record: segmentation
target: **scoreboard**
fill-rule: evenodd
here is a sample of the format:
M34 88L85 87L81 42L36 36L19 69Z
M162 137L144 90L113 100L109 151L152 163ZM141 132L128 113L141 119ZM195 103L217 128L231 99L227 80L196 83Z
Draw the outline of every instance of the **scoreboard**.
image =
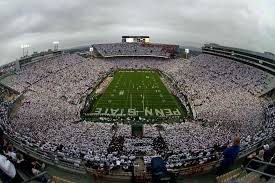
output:
M125 43L123 42L132 43L140 42L143 43L149 43L150 41L150 37L148 36L122 36L122 42Z

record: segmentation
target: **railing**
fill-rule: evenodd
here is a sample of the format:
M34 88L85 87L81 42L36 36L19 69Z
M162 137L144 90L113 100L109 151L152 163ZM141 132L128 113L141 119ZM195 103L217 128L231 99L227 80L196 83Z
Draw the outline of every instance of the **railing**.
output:
M209 171L215 167L215 165L217 165L219 161L215 161L207 163L203 164L200 164L185 168L182 168L177 172L178 171L174 171L180 174L179 175L185 176L197 174L204 172L208 172Z
M23 183L27 183L32 181L40 177L45 175L46 174L48 173L45 171L43 172L42 172L35 176L23 182Z
M15 148L32 157L44 162L45 163L62 168L68 170L79 173L84 174L86 174L86 171L84 165L82 164L80 159L69 158L72 160L71 162L65 159L61 158L54 154L49 152L44 152L37 149L34 149L24 144L23 144L12 138L7 135L5 135L6 138L10 141L11 141ZM74 163L79 162L77 165Z
M62 178L61 177L53 176L52 180L53 178L52 183L76 183L76 182Z
M262 175L269 176L267 177L275 178L275 175L270 174L257 170L248 167L251 162L255 162L261 164L270 166L274 166L275 168L275 164L267 162L256 160L252 159L252 161L251 159L247 165L246 165L245 169L250 171L258 173Z

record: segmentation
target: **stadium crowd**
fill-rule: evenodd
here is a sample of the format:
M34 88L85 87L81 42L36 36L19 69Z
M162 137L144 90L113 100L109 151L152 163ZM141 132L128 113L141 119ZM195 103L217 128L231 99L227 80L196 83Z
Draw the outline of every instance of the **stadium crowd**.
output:
M122 56L150 56L168 58L175 54L177 47L176 45L155 44L143 43L115 43L111 44L97 44L93 45L93 48L100 54L105 57Z
M126 170L131 166L137 152L143 154L145 163L149 164L154 147L154 139L161 134L163 145L167 145L167 150L160 153L168 159L167 167L174 168L212 161L216 160L215 147L221 147L229 142L234 135L239 134L241 138L241 149L248 148L266 138L271 136L275 126L274 115L270 115L269 101L258 97L261 92L267 88L272 77L258 69L227 59L203 54L188 60L179 59L163 60L152 58L120 58L102 59L96 58L86 59L75 54L71 54L36 63L27 67L4 80L4 84L19 92L24 94L20 107L16 109L16 113L8 118L8 104L2 102L0 109L1 126L9 136L29 146L45 153L55 154L66 159L71 159L76 165L80 164L81 158L87 161L90 166L113 168L122 164ZM172 79L172 85L177 86L171 91L183 101L186 94L191 104L195 118L172 124L162 124L165 130L159 133L154 125L144 125L144 138L140 139L130 138L123 138L123 154L116 150L121 148L120 140L112 142L120 148L115 148L112 152L108 151L113 138L110 134L112 125L108 123L94 123L86 121L81 121L80 112L84 105L86 95L105 77L112 71L117 69L157 69L164 73ZM121 123L115 136L131 137L130 125Z

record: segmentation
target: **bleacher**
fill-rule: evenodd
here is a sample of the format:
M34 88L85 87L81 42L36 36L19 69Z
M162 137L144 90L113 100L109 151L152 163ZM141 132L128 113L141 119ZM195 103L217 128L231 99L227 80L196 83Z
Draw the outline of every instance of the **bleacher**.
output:
M174 56L176 54L178 47L177 45L156 44L146 43L112 43L108 44L93 44L94 52L96 52L103 57L117 57L130 56L149 57L170 58Z

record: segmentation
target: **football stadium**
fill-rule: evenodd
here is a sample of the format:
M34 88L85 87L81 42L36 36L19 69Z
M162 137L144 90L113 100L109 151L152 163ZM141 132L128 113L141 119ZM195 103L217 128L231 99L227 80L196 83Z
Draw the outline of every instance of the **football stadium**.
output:
M0 183L48 183L190 183L275 183L275 72L274 31L275 25L271 23L264 29L265 23L272 19L272 14L262 10L264 6L254 7L242 4L240 9L235 10L230 2L222 3L222 12L213 10L219 3L208 4L201 1L192 14L192 8L197 2L187 3L188 7L178 10L181 5L171 6L172 2L143 3L136 12L133 4L123 3L73 2L69 0L65 2L45 3L16 2L20 8L13 12L6 2L0 2L1 27L0 58ZM60 40L52 42L53 49L49 49L49 39ZM13 49L19 42L23 42L20 48ZM14 61L4 62L5 58L14 58ZM229 9L233 17L224 15ZM254 26L246 26L250 19ZM226 22L220 21L221 17L228 18ZM160 7L166 11L155 11ZM32 15L25 15L29 10ZM192 43L198 46L187 46Z
M6 151L14 151L22 155L35 159L48 168L57 166L61 169L84 175L90 180L98 179L99 174L102 180L133 181L149 182L153 179L170 182L180 178L202 173L213 172L222 160L222 154L226 144L233 139L240 149L238 157L240 159L271 144L275 126L274 119L274 61L270 56L236 48L226 47L215 44L205 44L200 54L186 58L179 57L180 53L179 46L166 44L155 44L144 40L136 35L130 42L113 43L91 45L90 49L84 56L80 53L67 53L63 51L56 51L22 58L1 68L1 133L10 145ZM231 172L219 175L215 178L220 182L241 176L242 170L236 169ZM65 181L66 177L52 176L45 171L43 175L39 175L41 180ZM162 163L165 158L165 170L161 176L156 173L156 164ZM245 167L252 172L245 175L256 181L256 169L252 171L249 165ZM140 38L133 42L134 38Z

